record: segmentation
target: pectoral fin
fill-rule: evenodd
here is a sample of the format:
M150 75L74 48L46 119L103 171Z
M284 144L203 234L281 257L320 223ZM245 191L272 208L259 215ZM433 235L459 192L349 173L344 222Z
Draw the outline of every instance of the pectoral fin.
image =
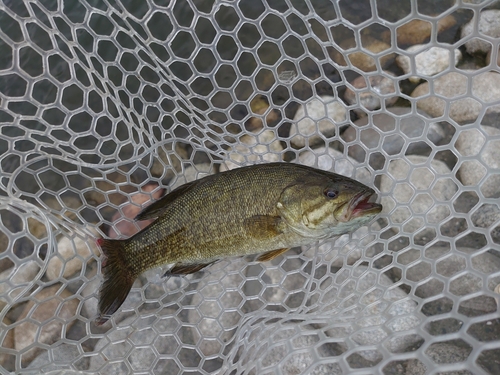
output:
M262 262L269 261L277 257L285 252L289 250L289 248L281 248L283 249L279 249L266 252L258 256L256 260Z
M211 263L199 264L192 264L180 263L176 263L173 268L166 272L164 276L177 275L186 275L191 274L197 272L206 267L214 263L215 262L209 262Z
M249 236L259 239L268 239L272 238L281 234L282 232L280 228L282 221L281 217L277 216L259 215L255 215L245 220L244 224L247 232Z

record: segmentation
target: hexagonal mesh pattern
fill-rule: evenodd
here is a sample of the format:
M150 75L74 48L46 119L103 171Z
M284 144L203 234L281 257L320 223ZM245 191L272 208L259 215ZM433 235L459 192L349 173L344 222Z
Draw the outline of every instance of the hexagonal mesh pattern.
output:
M267 0L203 1L197 0L1 1L0 10L0 372L30 373L173 374L500 374L500 206L500 71L499 67L500 7L497 1L323 0ZM246 258L227 259L188 277L161 278L164 270L149 270L137 280L125 303L107 324L96 327L97 290L101 281L100 251L94 243L97 237L127 237L140 228L132 219L145 204L187 181L243 165L275 161L295 162L338 172L375 187L385 210L368 228L306 248L296 248L265 264Z

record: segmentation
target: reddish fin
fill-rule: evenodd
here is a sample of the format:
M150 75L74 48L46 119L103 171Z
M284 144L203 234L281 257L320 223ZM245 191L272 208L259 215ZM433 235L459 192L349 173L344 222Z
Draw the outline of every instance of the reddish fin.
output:
M258 256L256 260L262 262L269 261L277 257L285 252L289 250L289 248L281 248L283 249L279 249L266 252Z
M215 262L209 262L211 263L201 264L196 264L176 263L173 268L166 272L164 276L175 275L184 275L191 274L197 272Z
M95 321L95 325L102 325L115 313L125 300L136 278L131 272L124 257L124 248L125 240L121 240L99 239L97 242L104 254L102 265L102 269L104 280L101 286L99 294L99 300L98 304L99 316Z

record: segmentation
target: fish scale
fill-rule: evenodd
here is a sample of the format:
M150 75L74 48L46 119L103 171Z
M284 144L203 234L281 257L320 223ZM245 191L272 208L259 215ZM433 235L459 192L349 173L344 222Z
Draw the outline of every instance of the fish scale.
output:
M368 201L375 194L372 189L352 179L333 173L295 164L285 163L271 163L245 167L205 177L181 186L147 207L137 215L137 220L156 219L153 223L129 239L121 240L98 239L104 255L103 269L104 279L100 292L98 324L103 324L120 306L128 294L135 279L144 271L161 265L174 263L170 275L193 273L222 258L255 254L261 254L257 260L265 261L270 260L292 247L312 244L318 240L353 231L368 222L382 210L380 205Z

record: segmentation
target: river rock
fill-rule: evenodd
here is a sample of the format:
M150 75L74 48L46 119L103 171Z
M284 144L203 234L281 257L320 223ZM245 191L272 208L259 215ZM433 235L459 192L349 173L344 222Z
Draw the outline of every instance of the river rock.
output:
M232 170L246 164L254 164L266 162L275 162L282 161L282 154L283 148L274 131L266 130L259 134L255 135L244 134L240 139L240 143L233 147L228 156L230 159L223 162L220 167L220 171Z
M468 357L472 350L472 348L462 340L450 340L445 342L437 342L432 344L425 350L425 354L434 362L438 364L453 364L466 361Z
M366 226L361 227L353 233L345 234L335 239L329 240L319 246L316 253L315 249L308 246L303 246L302 249L303 256L310 257L317 256L321 256L321 261L327 263L329 267L340 268L346 265L351 265L360 259L363 253L371 251L366 247L375 239L373 233L380 230L380 225L375 221L370 224L370 228Z
M130 317L121 322L118 327L108 331L105 337L96 342L94 351L99 354L91 357L89 370L101 374L130 374L131 370L135 372L158 373L169 375L177 374L179 369L170 362L170 368L164 364L165 360L161 360L152 368L158 354L166 357L175 355L185 365L196 366L200 363L193 363L197 356L193 349L193 359L186 358L185 350L176 355L179 344L175 338L181 327L181 323L176 317L162 314L158 316L138 317Z
M36 218L30 217L27 219L28 227L28 231L39 240L43 239L47 237L47 230L46 223L44 223L38 219Z
M475 210L471 217L474 226L481 228L488 228L492 239L494 243L500 244L500 208L495 204L485 204Z
M241 353L228 364L233 366L225 373L230 373L230 369L242 366L252 374L277 373L285 375L310 374L321 375L341 375L343 371L338 364L328 360L338 356L337 345L318 345L324 337L322 329L317 329L301 322L299 317L294 323L282 317L279 324L272 322L273 319L265 318L261 321L251 321L241 327L238 332L239 336L235 352ZM318 358L324 358L329 363L319 363ZM265 343L273 343L270 347Z
M356 92L349 87L345 90L345 99L349 105L356 104L356 108L360 106L369 111L381 108L383 100L386 107L390 107L397 101L398 97L395 95L396 91L397 80L389 77L395 77L393 73L384 70L384 75L376 75L368 77L369 83L369 88L367 89L366 77L361 76L357 77L351 84L356 90ZM364 111L360 109L355 109L355 112L359 115L365 115Z
M79 199L72 199L66 202L64 206L72 208L75 212L81 210L81 207L87 204L93 207L104 205L109 206L109 202L113 205L118 206L126 201L127 195L135 192L138 188L128 183L127 174L128 173L125 169L117 171L99 174L96 171L96 175L87 178L86 184L90 185L91 187L95 185L95 189L86 189L85 194L84 192L85 203L82 203ZM58 202L54 200L54 204L58 204ZM70 211L70 214L74 215L75 214ZM73 196L69 196L69 198L74 198ZM74 220L71 215L70 219Z
M187 151L182 144L176 143L173 147L172 143L167 143L157 148L157 155L154 159L150 171L152 176L164 179L168 179L174 177L175 174L180 172L182 168L182 161L189 159Z
M203 178L214 173L214 169L212 165L213 164L205 163L198 164L186 167L183 172L179 174L172 185L171 184L170 191L171 191L184 184L196 180Z
M405 45L414 45L422 43L429 39L433 31L433 24L429 21L413 18L396 29L398 46ZM448 29L456 24L456 20L453 15L449 15L438 20L437 25L437 30L438 34Z
M280 117L280 112L275 109L269 110L269 104L267 100L262 96L258 96L250 102L251 113L255 115L248 119L248 120L245 124L245 128L250 131L255 132L260 131L265 125L270 126L268 125L276 124ZM286 72L282 72L279 78L283 79L287 82L286 76L287 76ZM296 73L293 71L289 71L290 75L292 76ZM294 77L291 77L292 82Z
M492 51L494 50L489 50L486 57L486 64L489 65L491 63ZM500 67L500 48L497 53L497 58L496 63L494 61L493 66L497 65L496 66Z
M399 154L405 147L405 154L418 154L423 151L427 151L429 146L428 141L437 144L445 137L445 133L440 123L434 122L427 124L429 116L423 111L417 109L417 114L413 114L411 108L405 107L394 107L387 109L387 112L377 113L372 116L371 120L367 117L363 117L354 122L355 126L351 126L342 133L342 139L347 142L354 142L358 145L357 138L357 133L360 133L359 139L361 144L365 146L369 151L373 151L378 148L381 142L382 149L388 154L393 155ZM360 147L348 147L348 152L351 157L360 162L364 162L367 152ZM385 158L380 154L381 161L376 162L372 158L377 156L371 155L370 165L382 166ZM396 128L399 119L399 130L401 134L396 134L381 136L385 133L393 132ZM405 146L406 142L403 135L409 138L409 143ZM425 136L424 140L416 138L421 138ZM365 126L369 124L373 126Z
M39 370L43 368L44 374L51 370L50 374L56 375L81 375L81 372L64 369L64 367L74 366L73 367L83 371L87 369L90 361L89 357L80 358L82 354L76 345L62 344L49 349L49 350L44 351L31 362L27 369L32 371L35 370Z
M495 72L486 72L476 75L472 78L472 97L464 97L457 99L453 98L464 95L467 91L468 77L460 73L455 72L451 72L438 78L433 81L434 93L446 97L450 102L448 116L459 123L473 122L477 119L483 108L478 99L488 104L500 101L500 74ZM417 101L417 106L433 117L439 117L445 115L445 101L431 94L431 95ZM426 82L419 85L410 95L414 98L418 98L429 94L429 83ZM486 112L488 114L500 112L500 105L490 105Z
M0 312L8 304L14 303L16 298L17 297L24 292L29 290L36 280L36 276L40 271L40 266L37 262L32 260L21 264L20 265L6 270L0 273Z
M319 169L336 173L345 176L356 179L356 180L365 184L372 184L372 177L369 171L364 167L358 167L359 163L355 160L348 156L346 156L341 152L329 147L329 148L322 147L311 151L303 151L299 156L298 160L300 164L315 167Z
M395 53L389 51L384 55L375 57L372 55L378 55L382 52L390 49L390 45L382 41L373 38L363 37L363 47L370 52L368 53L361 51L353 52L348 54L348 59L352 65L365 72L370 72L379 69L376 63L376 59L379 59L380 66L383 68L389 65L394 61Z
M478 30L481 34L494 38L500 38L500 10L496 9L482 11L479 15ZM465 44L467 51L472 54L477 52L486 53L492 48L491 42L486 41L478 36L467 41ZM464 38L472 34L475 26L474 25L476 20L473 17L462 29L461 34L461 38Z
M230 342L239 323L243 317L239 310L244 303L243 296L239 289L246 282L241 270L247 266L248 260L241 258L218 261L208 268L201 279L196 291L192 297L191 305L198 307L188 310L188 322L197 322L197 329L201 335L197 345L198 349L206 356L211 356L221 352L224 342Z
M291 142L296 148L303 148L306 144L310 145L314 145L322 140L321 134L326 138L334 136L339 125L345 123L347 119L347 110L345 106L334 97L330 96L323 96L317 99L313 99L304 106L299 107L294 117L290 133Z
M393 224L405 223L401 228L408 233L415 233L424 227L424 222L422 218L416 217L412 214L424 214L427 224L434 225L445 221L451 214L449 207L441 202L449 202L458 188L451 178L439 178L442 174L451 174L450 169L442 162L438 160L429 161L433 170L423 164L428 163L428 157L415 155L407 156L408 162L403 159L397 159L391 160L388 169L388 173L381 176L381 193L390 193L390 196L383 196L381 200L383 207L383 213L388 215ZM434 237L434 231L431 227L418 233L418 238ZM440 181L435 182L438 177Z
M52 254L47 267L46 274L47 278L52 281L60 277L67 279L81 270L87 263L91 259L92 255L99 255L100 253L96 244L95 239L91 237L83 238L79 236L72 238L64 236L57 242L57 252Z
M0 334L0 338L4 337L0 342L0 368L3 368L8 371L15 371L15 355L6 353L1 350L3 349L15 349L14 331L13 329L5 330L11 325L11 321L7 317L3 317L3 321L0 325L0 331L3 334ZM5 336L2 335L6 332Z
M378 274L364 265L353 268L343 269L335 274L331 283L326 289L320 304L320 312L330 314L335 322L326 332L327 336L336 340L343 340L347 335L359 345L373 345L387 339L389 332L399 332L408 331L420 324L420 318L414 314L417 309L417 304L408 298L407 294L402 289L389 287L394 283L384 274ZM398 336L396 340L388 341L388 349L392 352L401 352L405 348L416 343L420 338L412 334ZM372 349L366 350L362 349L359 354L367 360L376 361L380 359L381 353ZM355 321L358 329L355 334L352 327L346 327L346 323ZM384 330L379 326L384 325Z
M500 270L500 258L493 254L486 251L479 253L477 249L459 247L452 251L448 247L436 246L431 246L425 250L425 254L415 249L407 250L397 256L397 263L406 266L406 279L420 284L415 292L417 297L426 298L437 296L446 290L441 278L452 278L449 290L452 294L462 296L478 292L482 287L481 275L490 275L497 274ZM472 316L485 314L486 305L482 299L473 298L462 302L463 308L467 308L469 312L475 312ZM488 278L488 289L493 291L500 282L500 276ZM472 254L471 261L473 272L465 273L468 267L467 262L467 254ZM440 277L433 276L433 268ZM461 277L453 277L460 273L464 273ZM424 284L420 283L429 278Z
M20 352L23 351L22 358L23 367L30 363L37 355L42 347L36 346L26 351L23 350L34 343L50 345L62 338L75 322L74 318L76 314L79 303L77 299L71 298L72 294L65 289L60 293L61 285L56 285L43 289L35 295L33 299L26 304L21 315L17 321L18 324L14 327L15 349Z
M462 131L456 141L455 146L461 155L468 157L473 156L477 156L477 160L467 160L462 162L458 172L458 176L464 185L471 186L476 186L480 184L481 191L485 197L500 197L500 139L490 139L490 137L498 137L500 134L500 130L489 126L481 126L481 130L477 129L470 129ZM487 177L488 172L486 168L492 169ZM480 182L486 175L486 179Z
M396 59L397 63L406 74L415 73L419 76L412 76L408 79L413 82L418 82L422 79L433 76L447 69L451 66L450 49L441 47L431 47L427 49L427 45L413 45L407 49L408 55L399 55ZM454 65L456 66L461 59L462 55L459 49L454 49ZM414 56L415 62L415 67L413 68L410 56L417 52L420 52Z

